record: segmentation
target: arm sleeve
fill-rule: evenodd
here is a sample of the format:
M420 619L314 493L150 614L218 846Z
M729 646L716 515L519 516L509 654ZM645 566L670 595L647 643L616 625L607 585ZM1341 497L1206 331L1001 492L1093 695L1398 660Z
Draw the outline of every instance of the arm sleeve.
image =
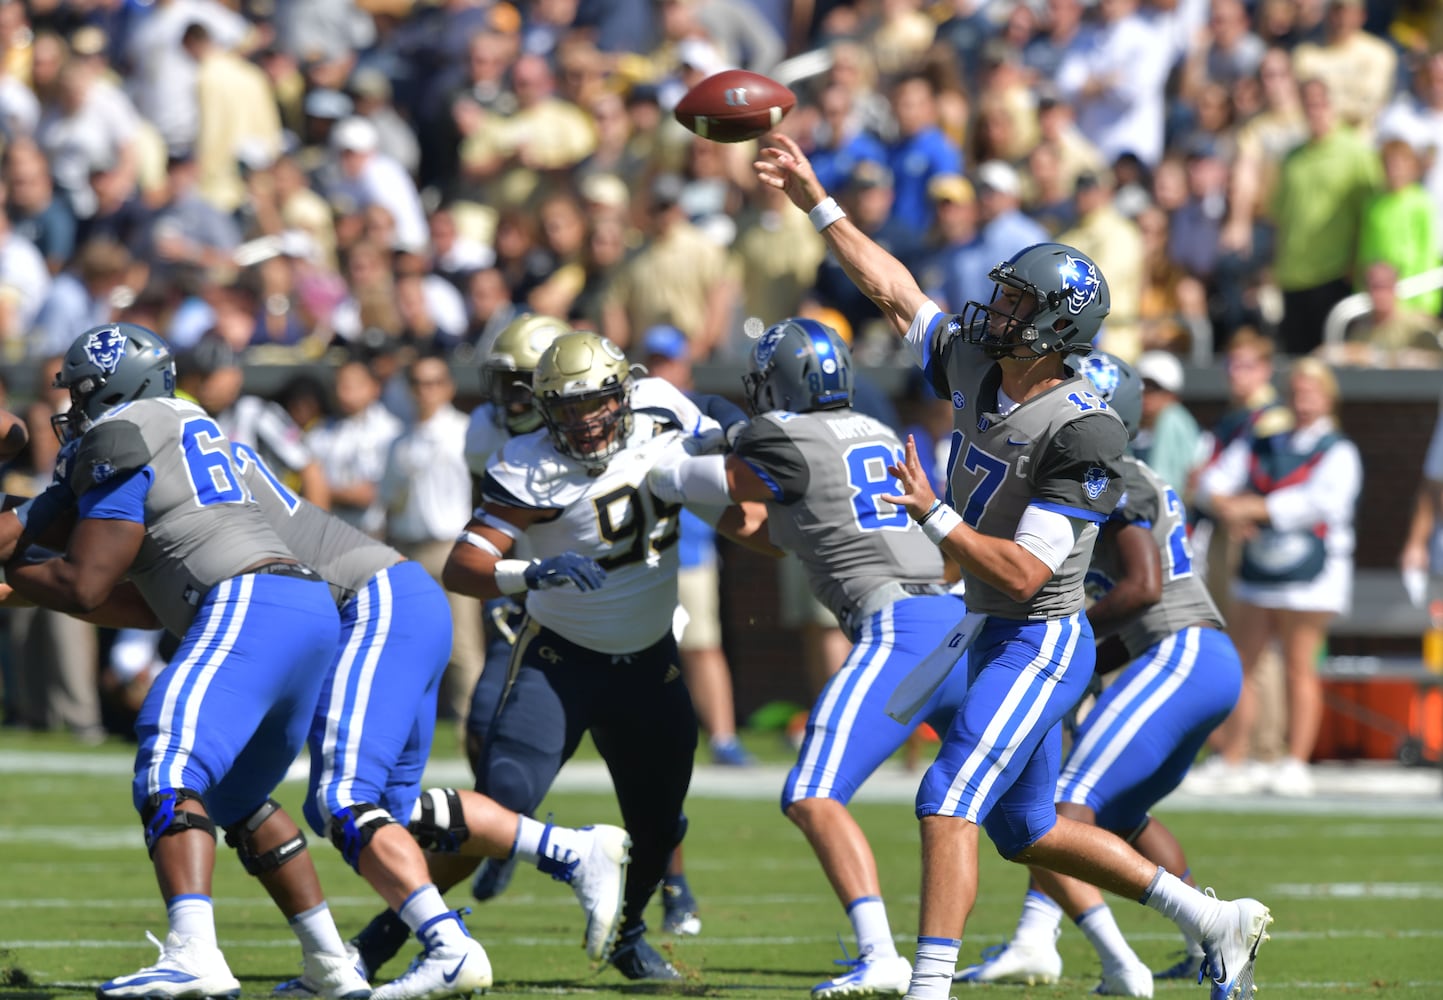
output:
M80 519L124 520L141 524L145 523L145 500L154 478L152 467L147 466L94 486L79 498L78 511Z
M1121 421L1103 412L1081 416L1064 425L1053 434L1035 461L1032 474L1033 492L1032 506L1082 520L1102 522L1113 512L1124 489L1122 458L1127 442L1127 435Z
M1055 574L1075 546L1082 522L1076 518L1058 513L1032 504L1023 511L1013 538L1018 545L1038 558Z
M1341 441L1330 447L1305 481L1267 494L1266 501L1270 523L1279 530L1307 529L1319 523L1336 523L1350 520L1361 485L1361 462L1356 448L1351 442Z
M748 415L738 406L722 396L713 394L697 394L692 397L702 414L719 423L724 430L729 430L735 424L748 422Z
M764 419L751 423L735 443L734 454L751 468L772 492L776 500L784 504L794 503L805 495L810 479L810 472L804 455L794 442L772 421Z

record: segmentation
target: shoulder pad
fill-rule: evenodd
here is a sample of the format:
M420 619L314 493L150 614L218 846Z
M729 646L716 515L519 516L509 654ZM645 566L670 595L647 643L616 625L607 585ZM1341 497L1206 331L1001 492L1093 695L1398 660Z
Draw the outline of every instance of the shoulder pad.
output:
M142 435L140 428L129 420L113 419L95 424L82 438L74 458L70 476L72 488L78 497L96 486L144 467L151 462L151 452Z

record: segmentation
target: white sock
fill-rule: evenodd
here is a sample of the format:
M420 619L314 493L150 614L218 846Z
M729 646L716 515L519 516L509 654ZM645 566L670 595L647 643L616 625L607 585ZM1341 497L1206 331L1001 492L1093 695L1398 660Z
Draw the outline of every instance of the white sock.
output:
M201 894L181 894L171 898L167 904L170 931L182 938L198 938L212 945L217 943L212 902L211 897Z
M554 876L568 872L571 865L580 855L583 845L583 834L579 831L542 822L521 815L518 822L517 834L513 852L513 857L535 864L538 870Z
M858 947L859 957L888 958L898 957L883 901L878 896L863 896L853 900L847 907L847 914L852 924Z
M304 954L308 955L320 953L338 955L345 953L345 947L327 903L323 902L316 906L294 916L289 919L290 927L300 943Z
M437 888L432 884L426 884L413 892L405 901L398 912L398 916L416 935L428 949L439 943L445 943L466 936L460 917L449 909Z
M1145 905L1175 922L1185 935L1201 940L1206 940L1208 936L1207 930L1212 927L1221 911L1222 904L1217 900L1192 887L1159 866L1155 877L1141 901Z
M1094 948L1102 962L1104 969L1124 965L1140 965L1141 961L1126 942L1109 907L1104 902L1087 911L1076 920L1076 924Z
M1029 890L1025 897L1020 917L1012 940L1019 943L1031 943L1053 947L1056 940L1063 915L1063 909L1048 896L1038 890Z
M935 937L919 936L913 974L907 996L908 1000L948 1000L960 946L960 940Z
M1192 958L1202 958L1205 953L1200 940L1196 937L1180 929L1183 939L1185 953ZM1185 883L1191 874L1189 867L1180 877Z

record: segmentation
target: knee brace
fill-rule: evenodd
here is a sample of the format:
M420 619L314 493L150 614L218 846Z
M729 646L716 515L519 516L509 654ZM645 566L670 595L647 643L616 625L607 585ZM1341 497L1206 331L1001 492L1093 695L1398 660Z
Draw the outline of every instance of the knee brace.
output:
M357 803L332 816L328 823L330 838L350 866L359 872L360 855L378 830L396 822L388 812L377 805L369 803Z
M225 844L234 849L246 872L255 877L274 871L300 854L307 842L304 833L298 829L296 836L264 852L257 852L254 842L254 834L282 806L273 799L268 799L248 817L225 828Z
M152 857L160 838L190 829L199 829L215 837L215 825L206 813L198 813L177 809L180 804L187 801L203 802L201 795L189 788L173 789L167 788L149 796L141 807L141 815L148 852Z
M469 836L460 794L454 789L444 788L424 790L413 807L408 829L420 846L424 849L441 853L458 853L461 845Z

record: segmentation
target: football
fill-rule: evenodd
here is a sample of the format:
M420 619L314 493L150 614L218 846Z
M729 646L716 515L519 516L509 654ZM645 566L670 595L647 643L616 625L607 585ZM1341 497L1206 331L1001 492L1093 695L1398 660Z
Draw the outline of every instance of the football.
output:
M732 143L758 138L774 128L796 104L796 95L784 85L763 75L743 70L727 70L709 76L690 89L676 105L674 115L682 125L700 137L714 141Z

